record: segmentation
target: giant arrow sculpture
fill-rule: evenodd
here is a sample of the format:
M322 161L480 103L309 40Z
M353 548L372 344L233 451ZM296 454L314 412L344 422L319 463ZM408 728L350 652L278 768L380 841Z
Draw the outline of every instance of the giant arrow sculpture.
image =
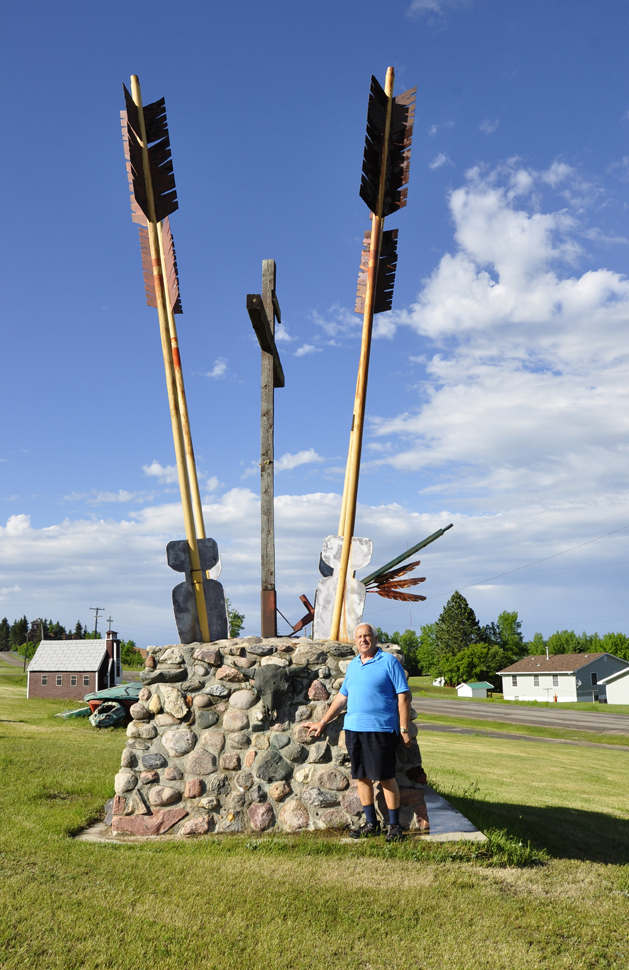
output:
M363 329L357 382L339 527L339 534L343 539L329 639L338 640L349 566L355 521L373 321L374 314L391 308L394 278L397 259L397 230L384 232L384 218L404 207L406 202L416 87L394 98L394 69L389 67L384 88L372 77L368 107L367 128L360 194L372 213L371 231L366 234L358 286L356 310L363 313Z
M182 642L225 638L228 634L226 607L221 585L209 577L210 568L215 576L220 568L216 543L206 538L174 314L182 313L175 253L168 217L178 208L164 98L143 107L138 76L131 76L131 93L124 87L126 110L121 112L122 131L131 195L132 219L139 227L147 304L157 308L186 537L185 543L169 543L168 561L173 568L186 573L186 581L173 589L173 602L178 630Z

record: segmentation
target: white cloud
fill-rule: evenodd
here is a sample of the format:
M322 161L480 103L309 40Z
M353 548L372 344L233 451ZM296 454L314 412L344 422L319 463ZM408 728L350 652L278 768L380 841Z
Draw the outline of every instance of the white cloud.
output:
M4 587L0 588L0 598L5 598L13 594L21 592L21 588L18 584L10 587Z
M217 490L221 484L219 480L216 476L208 476L205 482L203 487L209 492L213 492Z
M480 130L489 135L496 131L499 126L500 120L499 118L492 120L485 118L481 123L479 127Z
M434 14L442 14L448 9L463 6L467 6L470 0L412 0L408 11L409 15Z
M116 492L93 490L85 493L78 493L74 492L64 496L64 501L84 501L92 505L103 504L120 503L127 504L133 502L143 502L152 500L154 496L146 492L131 492L121 489Z
M305 343L295 351L295 356L298 357L304 356L313 353L321 351L321 348L316 347L311 344Z
M319 463L326 460L317 454L313 447L309 449L301 451L295 454L285 453L280 459L275 462L275 471L278 472L287 470L291 470L301 465L311 463Z
M432 124L428 130L427 128L427 133L429 136L434 137L440 129L448 129L454 127L455 122L451 119L445 122L437 124Z
M283 324L277 323L276 325L275 334L274 334L276 342L290 342L295 338L289 334L286 328Z
M439 153L429 164L429 169L435 170L441 167L446 164L451 165L455 164L450 160L446 153Z
M335 342L337 338L342 338L348 336L354 336L359 333L362 326L362 316L335 303L324 316L315 311L312 312L312 321L323 330L325 334Z
M204 375L211 378L219 379L224 377L227 370L227 358L219 357L214 363L213 368Z
M143 472L148 476L157 478L163 484L172 484L178 482L178 475L176 466L171 465L163 466L155 459L151 464L142 466Z
M629 314L629 279L605 269L573 273L583 254L584 227L575 212L564 207L544 212L541 203L543 188L572 187L578 176L567 166L555 164L543 173L524 169L515 160L491 172L471 169L465 184L450 194L450 209L455 227L456 250L444 256L409 310L391 313L395 323L413 328L424 340L427 359L419 409L374 422L373 430L380 441L388 437L395 445L394 453L377 460L400 469L440 469L439 489L451 495L487 497L495 509L500 494L516 495L530 503L550 490L589 478L593 467L599 472L611 504L625 499L615 489L624 488L629 426L628 354L625 337Z

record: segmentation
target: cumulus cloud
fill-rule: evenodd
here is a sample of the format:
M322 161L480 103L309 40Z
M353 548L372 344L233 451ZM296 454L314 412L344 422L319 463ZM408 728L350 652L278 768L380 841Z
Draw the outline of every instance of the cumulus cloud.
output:
M213 368L204 375L211 378L219 379L224 377L227 371L227 358L219 357L214 363Z
M285 453L280 459L275 462L275 471L278 472L287 470L291 470L303 464L318 463L325 461L325 459L317 454L313 447L309 449L301 451L295 454Z
M280 323L276 324L275 334L274 334L276 342L290 342L295 338L291 336L284 325Z
M629 280L605 268L574 272L584 254L585 227L570 207L544 210L541 203L543 189L570 186L573 170L561 164L539 173L512 162L488 173L476 168L467 173L466 183L450 193L450 210L455 228L456 249L443 257L408 312L392 312L394 322L411 327L434 351L427 356L420 406L393 418L374 420L375 437L395 443L394 452L379 459L400 469L440 468L452 481L448 488L493 494L508 491L530 494L589 476L593 466L609 481L621 475L626 459L629 419L627 373L629 358L624 337L629 317Z
M295 351L295 356L300 357L314 353L322 350L311 344L305 343Z
M178 482L178 475L176 466L171 465L163 466L155 459L151 464L142 466L143 472L148 476L155 477L163 484L171 484Z

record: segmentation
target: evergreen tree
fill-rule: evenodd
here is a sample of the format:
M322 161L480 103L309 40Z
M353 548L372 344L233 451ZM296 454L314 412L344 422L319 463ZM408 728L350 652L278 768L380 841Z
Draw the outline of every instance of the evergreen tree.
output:
M10 625L6 617L0 621L0 651L8 651L10 648Z
M473 643L483 642L482 631L474 612L463 595L456 590L446 605L436 623L434 632L435 644L435 658L437 667L445 657L452 657Z
M10 645L11 649L17 649L18 647L26 642L29 626L26 616L24 616L19 620L14 621L11 627L9 637Z
M84 629L80 621L77 621L74 629L73 636L74 639L84 639Z
M66 634L66 630L64 626L58 622L47 621L47 638L55 640L61 640Z

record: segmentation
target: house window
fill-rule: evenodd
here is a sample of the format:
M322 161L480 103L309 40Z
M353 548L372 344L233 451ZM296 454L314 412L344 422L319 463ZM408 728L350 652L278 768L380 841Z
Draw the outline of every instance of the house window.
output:
M56 686L62 686L62 675L57 675L56 678Z
M77 686L77 675L71 675L71 686Z
M592 686L596 686L598 684L597 673L598 672L591 672L591 682Z
M83 675L83 686L90 686L90 679L89 675Z
M42 675L41 680L42 687L43 686L47 686L48 682L48 676L46 675Z
M540 680L539 675L535 674L534 677L534 685L535 687L539 687L540 685Z
M559 677L557 674L553 674L552 677L552 686L554 687L558 687L559 685Z
M517 675L512 675L511 682L513 687L517 686L518 681L517 680Z

